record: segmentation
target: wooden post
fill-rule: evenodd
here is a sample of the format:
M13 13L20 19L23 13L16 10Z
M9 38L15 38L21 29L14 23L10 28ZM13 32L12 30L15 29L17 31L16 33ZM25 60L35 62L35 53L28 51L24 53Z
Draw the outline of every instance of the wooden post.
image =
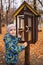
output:
M28 45L25 49L25 65L30 65L30 45L31 44L27 43Z
M34 32L35 39L34 37L34 41L35 43L38 37L38 22L36 16L34 14L34 30L35 34ZM34 8L37 12L36 4L36 0L34 0L34 6L35 4Z
M30 65L30 57L29 59L30 55L30 43L26 43L29 45L25 48L25 65ZM24 13L24 26L25 30L24 34L25 38L25 41L28 41L28 32L26 32L27 28L26 27L28 24L28 20L26 15Z

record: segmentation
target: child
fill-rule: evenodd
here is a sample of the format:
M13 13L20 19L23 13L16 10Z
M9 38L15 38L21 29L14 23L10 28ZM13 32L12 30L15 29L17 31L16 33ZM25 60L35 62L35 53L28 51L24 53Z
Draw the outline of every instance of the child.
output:
M10 65L16 65L16 64L18 60L18 53L24 49L27 45L27 43L26 42L20 46L18 46L18 42L19 42L21 38L20 34L18 38L16 36L16 28L14 24L9 24L7 28L7 32L8 32L4 37L5 47L6 51L5 58L7 64Z

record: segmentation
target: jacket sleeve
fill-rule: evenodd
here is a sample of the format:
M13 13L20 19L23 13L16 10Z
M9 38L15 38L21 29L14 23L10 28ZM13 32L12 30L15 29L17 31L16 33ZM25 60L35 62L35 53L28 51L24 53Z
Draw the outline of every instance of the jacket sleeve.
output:
M23 44L22 46L13 46L15 47L11 46L9 49L14 53L18 53L21 52L24 48Z
M15 54L16 53L17 53L21 52L24 48L24 46L23 45L19 46L14 44L11 42L10 43L10 39L9 41L5 36L4 39L4 40L6 48Z
M18 37L18 42L21 41L22 38L20 37Z

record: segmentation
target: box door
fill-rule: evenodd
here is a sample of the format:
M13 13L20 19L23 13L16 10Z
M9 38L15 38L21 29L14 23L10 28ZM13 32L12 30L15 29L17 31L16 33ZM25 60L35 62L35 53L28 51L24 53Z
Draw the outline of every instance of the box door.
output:
M32 41L32 17L30 16L25 15L24 20L25 32L24 31L25 36L24 34L25 38L25 41L30 42Z
M26 16L18 17L17 20L17 27L18 29L16 30L20 30L20 32L22 36L21 42L26 42L24 41L28 42L32 40L32 17L25 15Z

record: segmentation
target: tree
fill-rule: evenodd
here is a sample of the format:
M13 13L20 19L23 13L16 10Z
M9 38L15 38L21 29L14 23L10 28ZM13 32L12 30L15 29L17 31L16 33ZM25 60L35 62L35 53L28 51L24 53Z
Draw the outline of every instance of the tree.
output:
M2 0L0 2L1 3L0 8L0 35L1 33L1 27L2 17L1 19L2 15L2 12L3 8L2 4Z

